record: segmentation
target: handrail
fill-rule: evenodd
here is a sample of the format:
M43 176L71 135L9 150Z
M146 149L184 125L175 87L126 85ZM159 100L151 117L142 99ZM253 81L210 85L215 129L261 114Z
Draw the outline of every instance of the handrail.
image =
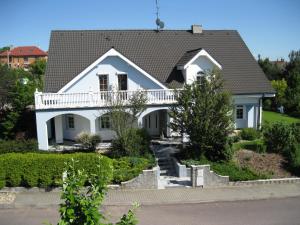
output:
M140 90L112 91L90 92L66 93L49 93L35 92L35 109L45 109L68 108L72 108L95 107L102 107L109 106L112 100L117 99L122 101L126 105L129 101L129 99L137 93L144 93L147 100L146 105L165 104L173 104L176 102L175 95L176 91L173 89L164 90L166 89L156 89L152 90Z

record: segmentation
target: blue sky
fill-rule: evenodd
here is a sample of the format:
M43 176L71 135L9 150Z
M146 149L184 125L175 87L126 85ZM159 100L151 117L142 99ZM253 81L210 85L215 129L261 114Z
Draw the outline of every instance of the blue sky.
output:
M161 18L165 23L165 29L189 29L191 24L202 24L204 29L237 29L255 57L259 54L274 59L283 57L287 59L289 51L300 49L300 0L159 0ZM50 0L0 0L1 18L0 46L12 45L16 46L27 45L37 45L46 51L48 48L51 30L67 29L155 29L155 0Z

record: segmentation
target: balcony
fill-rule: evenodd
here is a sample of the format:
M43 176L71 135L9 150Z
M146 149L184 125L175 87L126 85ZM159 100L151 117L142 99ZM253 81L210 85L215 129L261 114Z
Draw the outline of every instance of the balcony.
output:
M157 90L150 90L128 91L112 91L96 92L74 93L49 93L35 92L35 109L39 110L42 109L53 109L76 108L99 107L109 107L114 100L121 100L122 104L126 105L132 97L138 92L143 93L147 100L146 104L149 105L172 104L176 103L175 96L176 92L172 89L164 90L159 89Z

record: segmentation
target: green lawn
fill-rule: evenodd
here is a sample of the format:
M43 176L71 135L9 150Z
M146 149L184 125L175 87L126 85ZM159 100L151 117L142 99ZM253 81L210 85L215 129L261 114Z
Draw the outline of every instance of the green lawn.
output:
M263 111L263 123L269 122L267 123L281 122L290 124L293 123L300 123L300 119L298 118L291 117L285 114L276 113L276 112L267 111Z

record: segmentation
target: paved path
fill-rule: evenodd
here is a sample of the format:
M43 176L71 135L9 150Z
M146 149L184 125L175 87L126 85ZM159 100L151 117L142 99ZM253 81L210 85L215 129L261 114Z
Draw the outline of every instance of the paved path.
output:
M210 188L174 188L159 190L109 190L108 194L103 204L108 206L117 205L130 205L134 202L138 202L142 205L151 205L174 204L190 203L213 202L247 200L253 200L273 198L282 198L300 196L300 184L294 183L296 184L270 184L250 186L246 186ZM22 192L16 194L15 200L10 204L0 204L0 208L41 207L57 206L60 201L60 192Z
M227 225L231 225L235 224L242 225L300 225L300 197L294 198L275 199L263 200L228 202L187 204L176 204L153 206L154 205L141 206L136 213L139 220L139 225ZM55 225L59 216L56 208L48 208L40 209L36 208L0 209L0 225L40 225L45 221L51 222ZM129 206L106 206L104 210L108 218L115 222L122 214L128 210Z

